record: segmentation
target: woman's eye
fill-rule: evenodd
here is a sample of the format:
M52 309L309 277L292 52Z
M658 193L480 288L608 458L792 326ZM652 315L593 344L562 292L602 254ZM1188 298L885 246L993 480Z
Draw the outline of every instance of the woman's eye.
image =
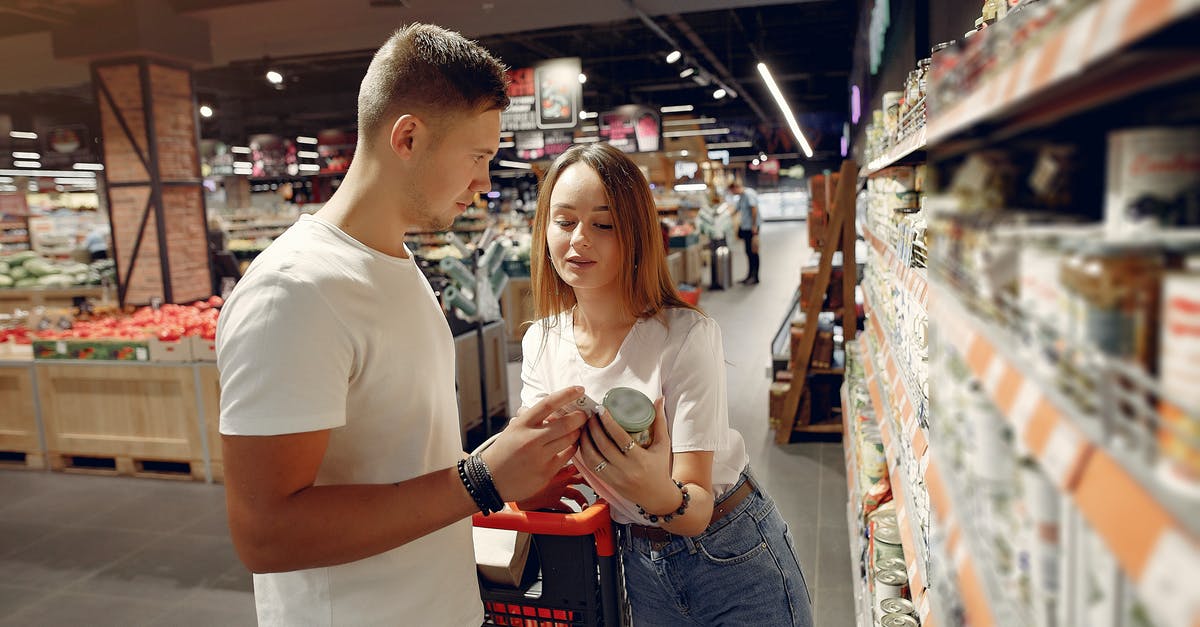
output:
M568 229L572 227L575 224L574 221L566 220L556 220L554 224L561 228Z
M597 229L608 231L613 229L613 224L602 224L598 223L594 225Z

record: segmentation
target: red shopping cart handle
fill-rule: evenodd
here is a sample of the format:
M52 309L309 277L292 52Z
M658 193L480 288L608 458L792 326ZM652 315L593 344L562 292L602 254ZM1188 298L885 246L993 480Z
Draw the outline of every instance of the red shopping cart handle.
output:
M511 530L544 535L571 536L595 535L598 555L609 556L614 554L613 530L608 504L601 499L578 513L529 512L518 509L515 503L507 503L511 510L492 513L486 517L481 513L475 513L471 521L475 527Z

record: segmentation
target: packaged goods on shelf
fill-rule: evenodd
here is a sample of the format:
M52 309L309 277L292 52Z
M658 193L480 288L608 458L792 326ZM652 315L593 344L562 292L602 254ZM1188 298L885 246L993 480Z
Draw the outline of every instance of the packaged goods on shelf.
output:
M1139 229L1163 227L1200 227L1200 127L1156 127L1119 130L1109 133L1105 207L1105 224L1110 236L1121 237Z
M1193 268L1192 272L1169 273L1164 281L1160 368L1163 396L1161 410L1163 419L1159 439L1163 450L1162 467L1169 484L1180 483L1188 492L1200 494L1200 387L1196 385L1200 380L1200 272Z

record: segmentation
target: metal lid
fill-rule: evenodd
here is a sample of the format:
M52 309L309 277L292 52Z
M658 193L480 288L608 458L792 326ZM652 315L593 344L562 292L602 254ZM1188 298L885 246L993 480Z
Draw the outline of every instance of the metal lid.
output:
M880 620L881 627L918 627L918 622L911 615L898 613L884 615Z
M653 423L655 416L654 404L642 393L636 389L625 387L616 387L608 391L603 400L603 405L627 433L637 433L649 429Z
M902 586L908 584L908 577L906 572L901 570L881 570L876 572L875 577L876 581L885 585L896 586Z
M879 604L879 609L885 614L915 614L915 606L910 600L900 597L892 597L881 600Z
M892 545L900 545L902 541L899 527L885 524L881 524L876 527L874 537L877 542L881 542Z
M878 560L875 565L876 570L907 570L907 565L903 559L894 557Z

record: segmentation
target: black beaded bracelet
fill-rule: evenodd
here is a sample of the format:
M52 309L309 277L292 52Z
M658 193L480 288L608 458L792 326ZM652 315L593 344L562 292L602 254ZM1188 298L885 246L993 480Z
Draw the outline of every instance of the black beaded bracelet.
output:
M487 465L478 454L469 456L469 474L473 480L479 493L492 511L502 511L506 505L495 486L493 478Z
M487 502L481 496L470 479L467 468L467 459L460 459L457 464L457 467L460 478L466 490L485 517L489 515L492 511L488 506Z
M679 481L672 480L680 490L682 495L682 501L680 506L672 512L664 515L648 514L641 505L637 505L638 513L645 519L652 523L658 523L660 519L664 523L669 523L677 516L682 516L685 512L690 502L690 496L685 485Z

